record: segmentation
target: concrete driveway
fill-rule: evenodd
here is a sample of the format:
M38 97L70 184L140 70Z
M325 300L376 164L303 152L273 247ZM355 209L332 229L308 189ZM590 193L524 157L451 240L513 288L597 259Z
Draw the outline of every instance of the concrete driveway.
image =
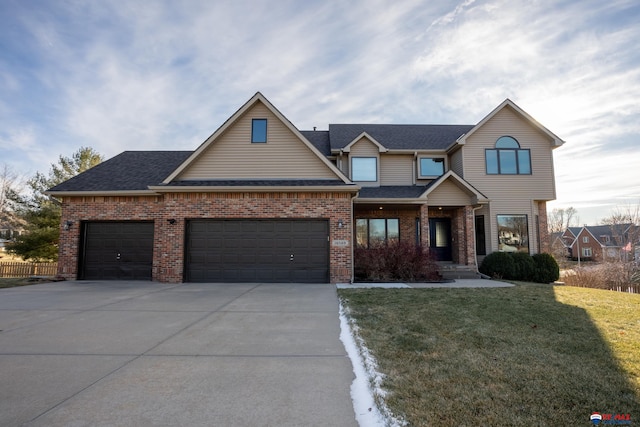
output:
M349 387L354 377L351 363L339 338L338 304L335 287L327 284L163 284L152 282L77 281L44 284L0 290L0 425L59 426L356 426Z

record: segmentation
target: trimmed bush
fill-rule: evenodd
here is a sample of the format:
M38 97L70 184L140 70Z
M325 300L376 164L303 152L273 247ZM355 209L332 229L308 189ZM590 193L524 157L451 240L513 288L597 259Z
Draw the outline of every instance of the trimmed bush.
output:
M540 283L550 283L559 279L559 268L558 264L553 256L547 253L541 253L539 254L534 254L533 257L536 267L534 281Z
M536 271L536 264L532 257L527 253L521 252L509 253L513 260L514 260L515 268L514 276L511 278L514 280L526 281L530 281L534 280Z
M516 272L516 265L514 259L509 253L501 252L493 252L485 257L480 266L479 271L484 274L493 278L502 279L514 279Z
M406 282L429 281L438 281L442 278L439 273L437 264L431 255L420 247L407 242L392 242L387 244L381 243L367 248L359 246L354 249L354 267L355 279L361 281L401 281Z

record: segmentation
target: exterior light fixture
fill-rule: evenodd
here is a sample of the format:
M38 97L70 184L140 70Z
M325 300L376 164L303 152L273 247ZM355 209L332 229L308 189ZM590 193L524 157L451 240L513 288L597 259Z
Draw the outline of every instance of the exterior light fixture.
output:
M172 219L167 219L167 222L172 225L176 223L176 219L170 218Z
M73 221L69 220L68 220L64 222L64 227L63 227L65 231L68 231L71 227L73 225Z
M340 229L344 227L344 223L342 219L339 219L337 225L339 229L340 227Z

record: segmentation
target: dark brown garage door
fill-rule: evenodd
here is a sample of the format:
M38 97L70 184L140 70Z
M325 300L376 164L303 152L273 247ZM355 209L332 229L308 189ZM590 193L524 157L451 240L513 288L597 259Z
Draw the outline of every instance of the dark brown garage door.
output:
M152 280L152 274L154 226L153 222L86 222L82 224L82 235L79 279L108 280Z
M328 222L324 220L192 220L187 222L187 234L185 272L185 280L189 282L275 282L328 283L329 270Z

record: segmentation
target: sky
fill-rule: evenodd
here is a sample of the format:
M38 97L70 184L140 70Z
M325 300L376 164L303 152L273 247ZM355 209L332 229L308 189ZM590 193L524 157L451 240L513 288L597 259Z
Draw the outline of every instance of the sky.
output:
M580 224L596 224L617 209L640 204L640 8L638 0L483 0L440 1L396 0L282 0L278 1L212 0L0 0L0 162L26 178L49 169L62 156L70 156L81 147L90 147L109 158L125 150L193 150L259 90L300 130L327 129L329 123L476 124L507 97L567 143L554 151L557 197L548 209L575 207Z

